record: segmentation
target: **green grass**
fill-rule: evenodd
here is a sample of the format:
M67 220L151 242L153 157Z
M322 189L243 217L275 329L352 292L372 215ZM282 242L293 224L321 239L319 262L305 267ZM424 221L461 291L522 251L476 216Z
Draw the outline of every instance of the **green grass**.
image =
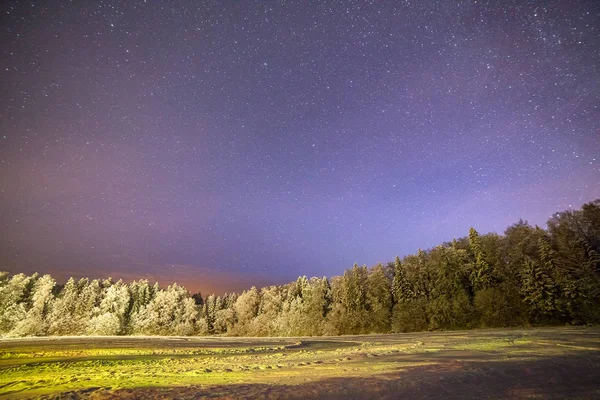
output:
M477 362L503 362L507 360L526 359L600 352L600 331L596 328L554 328L530 330L521 329L431 333L320 338L148 338L138 337L116 338L56 338L0 340L0 396L28 397L96 388L114 390L154 387L180 387L190 385L274 384L280 382L296 384L339 377L376 377L421 366L431 366L457 360Z

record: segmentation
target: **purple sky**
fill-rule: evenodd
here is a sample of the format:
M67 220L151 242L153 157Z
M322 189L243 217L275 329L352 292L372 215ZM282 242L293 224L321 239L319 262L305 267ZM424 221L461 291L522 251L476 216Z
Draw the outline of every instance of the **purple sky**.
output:
M550 214L600 197L600 8L597 1L523 1L475 2L453 1L132 1L82 2L4 2L1 9L0 120L0 271L51 273L61 279L70 276L148 278L166 283L176 281L201 292L239 290L256 284L283 283L302 275L338 275L354 263L372 265L467 234L470 225L482 232L500 232L520 218L544 226Z

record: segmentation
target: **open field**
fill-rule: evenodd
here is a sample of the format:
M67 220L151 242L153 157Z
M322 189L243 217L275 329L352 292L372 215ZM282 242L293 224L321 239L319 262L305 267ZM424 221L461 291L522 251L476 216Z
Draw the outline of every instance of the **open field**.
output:
M0 340L0 397L11 398L151 398L390 398L585 398L600 398L600 328L544 328L540 329L513 329L313 338L238 338L76 337Z

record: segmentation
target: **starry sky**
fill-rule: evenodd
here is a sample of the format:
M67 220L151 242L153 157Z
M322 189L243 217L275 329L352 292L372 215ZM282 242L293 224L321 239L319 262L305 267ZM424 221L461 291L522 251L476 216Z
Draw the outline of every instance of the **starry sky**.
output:
M500 232L520 218L543 226L552 213L600 198L600 4L596 1L307 1L191 0L69 1L5 1L1 7L0 78L0 271L52 273L60 281L71 275L180 282L193 291L222 292L294 280L298 275L337 276L354 263L373 265L466 235L471 225L481 232Z

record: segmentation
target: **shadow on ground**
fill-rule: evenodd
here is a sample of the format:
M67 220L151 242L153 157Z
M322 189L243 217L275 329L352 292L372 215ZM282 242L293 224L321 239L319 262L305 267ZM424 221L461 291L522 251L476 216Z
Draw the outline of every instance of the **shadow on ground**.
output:
M210 386L196 386L161 388L127 389L113 391L102 389L67 393L47 398L60 399L91 398L96 399L172 399L328 399L476 399L600 399L600 354L587 354L525 360L508 360L491 362L481 361L440 360L434 365L408 368L394 373L383 374L368 378L332 378L307 382L294 385L278 384L238 384Z

